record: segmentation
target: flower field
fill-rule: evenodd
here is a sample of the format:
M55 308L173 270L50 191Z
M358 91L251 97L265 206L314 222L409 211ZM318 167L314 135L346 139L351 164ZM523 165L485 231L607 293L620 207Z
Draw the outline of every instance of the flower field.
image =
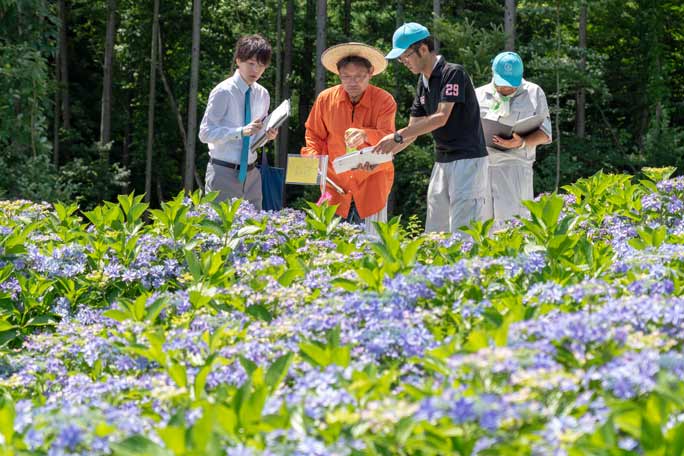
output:
M670 178L673 169L650 169L642 180L626 175L599 174L565 187L563 195L544 195L528 205L531 215L494 231L490 222L471 225L466 234L413 236L394 221L379 227L379 240L335 219L333 207L313 206L307 211L258 212L243 202L213 204L210 197L180 195L157 210L149 210L140 196L129 195L81 214L76 205L50 205L8 200L0 203L0 455L472 455L684 455L684 178Z

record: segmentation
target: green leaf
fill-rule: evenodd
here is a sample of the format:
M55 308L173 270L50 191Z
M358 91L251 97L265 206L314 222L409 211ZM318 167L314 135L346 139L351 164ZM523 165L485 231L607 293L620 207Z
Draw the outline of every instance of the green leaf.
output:
M0 395L0 433L4 438L4 444L11 445L13 439L14 431L15 410L14 403L8 392L4 391Z
M641 421L641 439L640 441L643 447L647 452L661 449L664 443L664 441L660 426L648 416L644 415Z
M275 390L281 382L287 373L293 357L292 353L288 353L281 356L274 361L268 369L265 376L265 382L271 391Z
M207 450L211 441L214 433L214 429L217 418L212 412L211 408L205 407L202 415L194 424L191 429L191 436L194 449L200 453L198 454L207 455L214 453Z
M331 284L334 286L339 287L347 291L356 291L358 288L358 284L354 281L349 279L343 278L336 278L331 281Z
M17 326L12 324L9 322L5 320L0 320L0 332L2 332L10 330L17 328Z
M182 364L178 363L172 361L168 366L167 371L169 375L179 387L183 388L187 386L187 377L186 368Z
M168 304L168 298L162 297L157 299L147 308L146 312L145 321L154 322L159 315L162 311Z
M195 379L193 387L195 395L195 399L200 399L203 395L207 377L212 370L213 366L217 359L217 354L215 353L210 355L206 361L205 364L199 371L195 377Z
M241 364L245 370L248 376L252 377L251 376L253 373L258 367L254 362L245 357L241 355L240 354L239 359Z
M291 285L297 278L301 278L305 276L305 270L298 268L289 268L279 276L277 280L282 286L287 287Z
M667 454L670 456L684 456L684 423L680 423L668 431L668 449Z
M155 429L157 433L164 443L166 447L176 455L180 455L184 453L186 448L185 428L181 426L167 426L167 427Z
M173 456L173 453L161 447L147 438L141 435L136 435L128 438L119 443L111 444L111 447L114 452L114 456Z
M478 351L481 349L488 347L489 343L487 335L485 331L481 330L477 330L471 332L468 337L467 341L464 347L467 351L474 352Z
M258 305L253 305L246 308L246 313L256 318L269 323L274 319L268 309L264 305L260 305L256 304Z
M299 347L300 347L300 353L302 357L314 365L322 367L325 367L330 364L330 359L329 355L326 350L312 343L301 343Z
M33 318L28 321L25 325L25 327L50 326L58 323L52 316L48 315L41 315Z

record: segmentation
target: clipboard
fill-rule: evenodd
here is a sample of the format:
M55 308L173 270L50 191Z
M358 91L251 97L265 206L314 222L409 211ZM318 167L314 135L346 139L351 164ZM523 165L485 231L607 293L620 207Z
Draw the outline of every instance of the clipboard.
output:
M328 155L319 155L313 156L294 154L288 154L286 175L285 180L286 184L311 185L324 185L327 178L327 171Z
M291 109L290 100L286 99L273 111L264 119L263 126L254 136L249 147L251 152L256 152L256 149L264 146L268 140L266 136L266 132L271 129L275 129L280 127L290 115Z
M545 115L535 115L510 123L503 121L500 117L497 121L489 118L482 118L481 122L487 146L501 150L509 150L499 146L493 142L493 136L498 136L505 139L511 139L514 133L524 136L540 128L545 119Z

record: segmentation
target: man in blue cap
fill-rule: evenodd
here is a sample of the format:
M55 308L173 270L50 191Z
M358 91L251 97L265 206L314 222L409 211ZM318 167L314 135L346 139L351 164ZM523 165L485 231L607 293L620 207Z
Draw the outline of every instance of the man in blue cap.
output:
M375 146L375 152L397 154L421 135L431 133L435 142L435 159L427 195L427 208L426 231L438 231L453 232L474 221L489 219L487 202L489 198L487 153L480 118L479 108L473 85L469 76L461 65L449 63L434 51L434 40L426 27L416 23L407 23L396 29L393 38L393 48L386 58L399 60L413 73L419 75L414 102L410 110L410 118L408 126L386 136Z
M496 147L487 147L489 154L489 175L491 191L491 198L489 205L494 218L499 222L527 212L521 201L533 199L533 166L536 156L536 146L552 142L552 128L547 101L543 90L537 85L523 79L523 61L516 52L502 52L494 58L492 66L493 77L491 82L476 89L480 109L481 117L490 119L512 125L519 120L535 116L543 117L543 121L538 129L527 134L523 137L514 132L512 138L492 137L488 144L492 144Z

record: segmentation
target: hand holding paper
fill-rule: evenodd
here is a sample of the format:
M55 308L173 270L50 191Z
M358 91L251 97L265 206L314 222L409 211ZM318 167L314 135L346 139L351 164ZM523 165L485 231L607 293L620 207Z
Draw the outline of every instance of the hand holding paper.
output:
M262 129L263 125L262 121L261 119L257 119L242 128L242 136L252 136L256 134Z
M390 154L379 154L373 152L373 147L369 147L353 152L337 158L333 162L333 167L336 173L346 172L367 164L376 165L387 162L392 161L394 155Z

